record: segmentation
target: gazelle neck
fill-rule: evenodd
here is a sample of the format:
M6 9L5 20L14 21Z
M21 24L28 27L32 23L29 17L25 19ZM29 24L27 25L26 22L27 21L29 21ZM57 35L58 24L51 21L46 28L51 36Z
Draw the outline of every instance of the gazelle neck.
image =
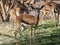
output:
M37 25L39 21L39 9L37 8L34 10L36 11L35 14L35 24Z

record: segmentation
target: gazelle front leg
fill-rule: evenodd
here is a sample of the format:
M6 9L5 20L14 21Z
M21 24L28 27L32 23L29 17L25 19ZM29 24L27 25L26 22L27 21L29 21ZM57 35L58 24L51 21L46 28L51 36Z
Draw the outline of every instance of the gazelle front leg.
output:
M15 20L17 21L17 30L20 36L22 35L21 26L21 19L19 20L20 19ZM18 16L18 18L19 18L19 17Z
M15 32L14 32L16 43L16 45L18 45L17 36L17 34L18 32L21 38L22 33L21 35L21 28L20 30L21 26L20 24L22 23L18 23L17 26L17 28Z
M53 11L51 11L52 15L51 15L54 22L57 21L55 19L55 15Z
M17 45L18 45L17 38L17 31L14 32L14 33L16 44Z
M32 44L32 25L30 25L30 45Z
M19 21L17 17L16 18L15 22L16 20L16 29L14 33L16 42L16 45L18 45L17 40L17 33L18 31L20 35L20 26L21 22Z
M43 11L43 15L42 13L40 20L41 20L41 23L43 23L43 19L47 12L45 11Z

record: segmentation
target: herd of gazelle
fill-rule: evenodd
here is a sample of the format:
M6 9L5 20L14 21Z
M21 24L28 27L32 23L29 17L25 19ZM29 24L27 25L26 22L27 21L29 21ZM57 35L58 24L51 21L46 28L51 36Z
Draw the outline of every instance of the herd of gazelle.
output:
M53 14L51 15L55 22L55 13L59 14L58 15L58 22L59 20L60 8L60 4L54 3L55 2L50 2L44 5L40 8L34 8L32 5L31 8L33 8L35 11L35 15L34 16L30 14L29 14L28 10L28 6L27 8L24 4L22 4L19 2L15 2L13 6L12 7L11 9L10 7L9 13L12 19L12 22L14 20L17 24L17 31L16 30L14 33L16 39L17 32L18 31L21 31L21 23L24 23L29 25L30 27L30 45L31 45L32 41L32 29L33 25L36 27L39 21L39 11L42 10L43 15L41 15L41 20L43 20L43 17L49 12L51 12ZM26 12L25 13L25 14L22 13ZM34 31L36 31L35 29ZM16 44L17 45L17 41Z

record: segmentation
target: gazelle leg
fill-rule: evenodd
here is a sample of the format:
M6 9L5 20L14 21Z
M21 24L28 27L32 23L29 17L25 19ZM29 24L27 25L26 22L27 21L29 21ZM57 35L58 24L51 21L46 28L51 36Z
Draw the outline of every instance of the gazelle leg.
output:
M37 37L36 30L36 26L33 31L34 39L34 45L37 45L35 44L36 40L36 35Z
M55 13L51 11L52 15L53 23L54 21L54 26L56 26L56 18Z
M30 26L30 45L32 44L32 26Z
M18 31L21 38L22 35L21 26L21 25L20 23Z
M13 30L14 26L14 21L15 20L11 19L11 26L12 26L11 30Z
M45 16L46 12L42 12L44 13L41 15L41 24L43 21L43 17Z
M13 27L12 28L13 30L14 26L14 20L12 20Z
M16 42L16 45L18 45L17 40L17 33L19 29L19 23L20 23L16 18L16 27L17 25L16 30L14 33Z
M60 24L59 23L59 12L57 18L57 22L58 28Z
M17 31L14 32L15 37L16 45L18 45L17 40Z
M17 40L17 33L18 31L20 35L20 24L21 24L16 18L16 27L17 25L16 29L17 28L15 32L14 33L16 41L16 45L18 45Z
M57 21L55 20L55 16L54 11L50 11L52 15L51 14L53 22Z
M55 23L55 14L53 12L53 19Z
M17 20L17 26L18 32L20 36L22 35L21 30L21 21Z

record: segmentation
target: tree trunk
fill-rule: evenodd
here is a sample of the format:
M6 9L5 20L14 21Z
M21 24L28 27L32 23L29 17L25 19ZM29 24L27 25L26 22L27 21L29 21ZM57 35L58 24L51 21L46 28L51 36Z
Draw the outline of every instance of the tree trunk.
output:
M3 22L4 22L4 18L3 18L2 14L0 15Z
M6 20L6 13L3 5L3 1L1 0L0 3L2 10L3 21L4 20Z

